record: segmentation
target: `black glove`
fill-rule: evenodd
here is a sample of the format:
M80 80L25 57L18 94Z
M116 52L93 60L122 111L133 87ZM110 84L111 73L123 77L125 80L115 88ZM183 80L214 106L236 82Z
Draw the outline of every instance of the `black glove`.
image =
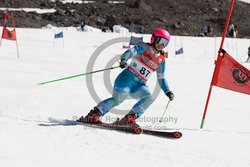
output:
M166 95L169 99L171 102L174 98L174 94L170 91L166 93Z
M127 68L128 64L126 60L121 60L119 65L123 70L123 68Z

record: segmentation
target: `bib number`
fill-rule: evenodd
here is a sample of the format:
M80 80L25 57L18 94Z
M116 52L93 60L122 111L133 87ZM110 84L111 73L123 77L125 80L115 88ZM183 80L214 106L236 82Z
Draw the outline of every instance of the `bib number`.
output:
M138 75L142 78L144 79L142 80L148 80L148 79L154 71L150 69L142 63L136 59L135 59L131 62L130 66L133 70Z
M139 71L141 75L145 76L147 79L147 77L151 72L144 67L142 67L140 71Z

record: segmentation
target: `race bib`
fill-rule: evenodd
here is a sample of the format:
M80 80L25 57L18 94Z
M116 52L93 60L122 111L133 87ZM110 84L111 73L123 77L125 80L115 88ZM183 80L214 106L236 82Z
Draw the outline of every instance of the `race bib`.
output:
M133 70L131 71L137 74L135 75L137 75L142 79L145 81L149 80L148 79L154 71L138 60L137 59L133 59L130 65L128 66Z

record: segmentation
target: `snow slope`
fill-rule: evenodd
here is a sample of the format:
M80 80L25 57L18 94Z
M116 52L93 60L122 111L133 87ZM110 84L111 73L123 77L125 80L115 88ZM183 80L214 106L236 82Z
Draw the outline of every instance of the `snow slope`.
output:
M239 0L246 3L250 3L250 0Z
M142 135L138 136L111 131L89 128L82 126L53 125L47 118L66 119L72 119L86 114L96 103L91 94L92 90L88 91L86 77L82 77L44 85L37 85L37 83L85 72L92 55L97 48L105 42L121 35L116 33L80 32L69 30L64 30L64 48L62 39L57 39L53 48L53 38L54 30L38 29L17 29L17 35L20 54L20 59L17 59L15 42L3 40L0 50L0 137L0 166L17 167L23 166L28 167L37 167L58 166L62 167L75 166L134 166L155 167L159 166L178 167L186 166L199 167L219 167L223 166L232 167L243 167L250 166L249 154L250 146L250 129L249 96L214 87L212 92L206 120L203 131L199 129L201 119L214 66L214 61L219 46L220 38L173 37L168 49L169 55L167 66L167 76L170 87L175 94L175 100L171 102L165 116L165 122L161 124L155 123L156 118L161 117L168 100L162 92L139 121L140 125L152 128L171 129L178 129L183 132L183 137L178 140L170 140ZM249 39L226 39L224 48L240 62L245 61L247 57L247 49L249 45ZM93 70L105 68L115 56L123 53L122 42L108 47L99 55L94 65ZM110 97L110 91L105 86L102 72L93 75L94 87L98 95L102 99ZM136 101L128 100L116 108L129 110ZM114 79L122 70L115 69L111 71L109 80L113 84ZM174 50L181 46L181 40L184 48L184 55L174 56ZM114 118L121 117L113 112L104 117L103 121L109 121L110 117ZM153 90L157 78L153 75L148 84ZM149 41L149 36L145 34L145 41ZM249 68L249 64L243 63Z

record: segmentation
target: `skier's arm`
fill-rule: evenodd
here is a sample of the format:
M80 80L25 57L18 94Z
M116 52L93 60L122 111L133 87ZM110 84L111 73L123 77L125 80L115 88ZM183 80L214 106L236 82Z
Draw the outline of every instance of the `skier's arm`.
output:
M123 54L121 57L120 64L120 66L123 70L123 68L127 68L128 65L127 60L134 56L142 54L146 49L145 45L135 45L133 48L129 49L125 52Z
M165 94L170 91L167 80L165 78L166 64L165 60L157 70L157 76L158 82L161 88Z
M146 46L142 45L136 45L132 48L127 50L127 51L122 54L121 59L121 60L125 60L126 61L132 57L136 55L140 55L141 54L146 50Z
M169 100L173 100L174 98L174 93L173 95L172 91L170 91L167 80L165 78L165 69L166 71L165 67L166 69L165 65L165 61L164 61L161 66L157 69L157 74L158 82L161 88L169 99Z

